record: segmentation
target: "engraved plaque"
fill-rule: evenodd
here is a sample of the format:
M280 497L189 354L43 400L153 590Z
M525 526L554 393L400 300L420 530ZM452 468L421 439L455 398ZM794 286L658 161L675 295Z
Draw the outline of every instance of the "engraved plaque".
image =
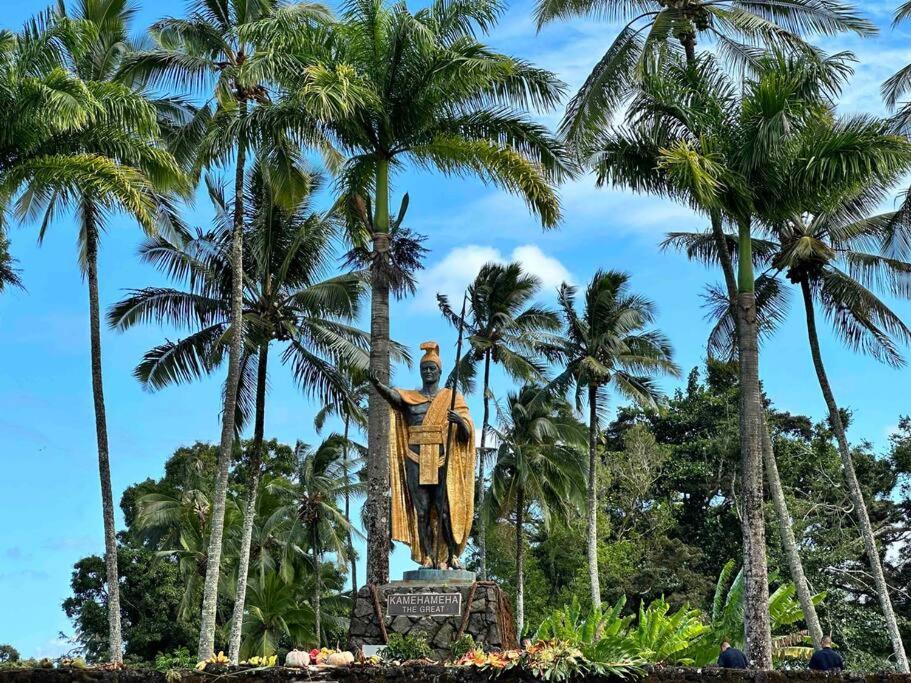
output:
M439 616L460 616L462 611L462 596L460 591L453 593L418 593L398 594L394 593L387 596L387 614L391 616L404 615L414 617Z

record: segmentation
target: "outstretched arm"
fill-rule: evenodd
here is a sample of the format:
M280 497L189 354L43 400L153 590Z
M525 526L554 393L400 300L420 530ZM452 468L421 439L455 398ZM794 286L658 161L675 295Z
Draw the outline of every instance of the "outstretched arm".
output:
M373 376L369 374L368 378L370 382L377 391L393 408L400 409L404 408L404 402L399 392L381 382Z

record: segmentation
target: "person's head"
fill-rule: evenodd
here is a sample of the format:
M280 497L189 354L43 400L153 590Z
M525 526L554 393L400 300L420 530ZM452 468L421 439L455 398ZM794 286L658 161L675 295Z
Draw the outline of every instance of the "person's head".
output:
M721 642L720 648L721 652L725 652L726 650L730 648L730 643L726 640L725 640Z
M832 640L830 636L824 636L821 641L821 646L824 648L831 648L832 646Z
M439 345L435 342L429 341L421 344L420 348L425 352L422 358L419 367L422 380L425 384L434 384L439 381L442 371L442 363L439 354Z

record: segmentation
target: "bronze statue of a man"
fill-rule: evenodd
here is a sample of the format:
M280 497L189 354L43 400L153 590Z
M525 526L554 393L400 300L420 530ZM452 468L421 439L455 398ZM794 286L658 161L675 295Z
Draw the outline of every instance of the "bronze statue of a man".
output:
M391 406L390 465L392 539L410 545L412 558L422 566L443 569L460 567L459 558L467 542L473 521L475 468L474 427L463 396L457 391L452 409L452 389L439 387L442 369L438 343L426 342L420 345L424 353L420 363L422 389L412 390L389 387L372 379L377 390Z

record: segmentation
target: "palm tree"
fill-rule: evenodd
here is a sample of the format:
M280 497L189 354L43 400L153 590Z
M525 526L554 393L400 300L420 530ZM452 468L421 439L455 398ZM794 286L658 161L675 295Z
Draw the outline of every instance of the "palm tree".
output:
M525 385L519 392L508 394L506 408L499 415L500 428L490 427L499 440L496 463L491 474L491 484L483 513L485 524L512 513L515 519L516 543L516 632L521 636L524 626L524 533L526 514L532 506L540 516L546 529L555 520L568 520L578 508L584 495L582 484L585 479L584 457L581 448L585 441L585 428L574 416L568 403L537 385Z
M299 443L296 452L299 464L296 483L293 492L296 502L296 520L299 524L293 526L289 539L300 547L309 547L315 582L312 603L315 619L316 648L322 644L321 601L323 587L321 579L323 553L335 553L340 563L345 560L348 550L347 533L351 525L337 505L338 498L352 489L343 455L346 445L343 439L336 434L328 438L314 451Z
M807 49L800 36L808 34L829 35L850 31L862 36L873 35L878 31L873 24L856 14L851 4L830 0L684 0L673 2L662 0L641 0L634 2L623 0L537 0L534 15L539 29L553 20L589 16L623 22L623 27L577 93L570 101L560 131L578 146L593 141L598 132L609 124L611 117L629 97L634 95L649 61L669 47L682 46L687 64L695 64L697 43L706 40L713 43L721 60L735 66L755 67L762 53L758 45Z
M156 108L144 92L137 91L117 80L117 72L124 54L130 49L128 33L132 12L123 0L78 0L69 15L62 5L52 20L62 69L66 70L72 84L79 83L95 98L96 106L80 127L62 131L54 142L58 158L69 157L79 165L92 169L99 176L96 182L80 182L76 176L61 183L59 175L38 173L27 180L18 202L19 214L28 217L44 216L39 231L39 242L60 210L73 209L79 217L79 262L88 282L92 386L104 526L110 657L115 664L122 661L117 548L101 358L98 258L99 237L112 213L122 210L136 219L149 235L172 219L165 193L188 190L188 184L175 158L164 149ZM21 171L12 175L17 181L25 178Z
M357 315L363 280L356 272L323 278L332 265L332 244L338 230L332 215L312 211L311 201L321 182L318 176L309 174L310 189L290 211L280 204L267 167L257 162L251 172L245 199L245 279L243 309L245 342L235 425L241 429L252 404L255 417L249 467L250 474L238 571L238 581L228 655L236 664L240 652L249 556L261 468L269 352L272 341L286 344L281 360L290 365L301 390L323 401L343 400L349 386L336 364L366 365L366 335L349 324ZM185 244L175 245L162 238L145 245L142 256L166 273L182 275L188 286L186 291L156 287L136 290L112 308L108 320L121 331L141 322L172 323L191 332L185 339L167 342L148 351L135 373L146 387L157 389L170 384L192 380L217 371L224 359L225 342L232 332L231 246L230 206L218 187L209 187L219 217L215 229Z
M564 283L559 289L559 300L564 326L558 337L553 338L548 355L560 360L566 367L553 381L554 386L562 387L575 386L575 406L581 411L584 395L589 406L587 492L587 548L592 604L597 609L601 604L597 546L597 514L598 504L596 451L599 434L598 422L608 386L644 407L657 408L661 393L654 383L654 374L679 375L679 370L672 360L672 350L666 337L658 331L645 329L654 321L655 309L652 301L629 292L629 275L615 271L597 271L587 288L581 313L576 308L576 288Z
M439 306L445 317L458 329L462 324L472 352L466 355L459 371L461 379L476 376L478 363L483 363L483 415L479 449L478 495L477 510L484 509L486 438L490 422L490 400L493 396L490 387L490 372L492 364L500 364L509 376L517 380L529 381L542 378L544 369L538 358L543 332L554 331L560 325L556 313L531 302L540 290L541 282L537 276L524 272L519 262L506 265L492 263L484 265L468 288L468 311L464 322L452 309L446 296L438 295ZM478 556L481 578L486 580L486 532L483 522L478 529Z
M279 0L248 2L244 0L193 0L186 19L166 18L154 24L151 30L158 47L133 55L121 70L127 76L158 85L188 87L205 93L215 106L210 120L201 119L205 131L196 156L198 167L222 163L234 156L234 189L231 250L232 282L231 334L227 379L222 416L221 459L216 485L206 584L203 598L198 657L203 660L213 655L224 508L230 455L235 434L235 413L241 379L244 336L243 326L243 278L244 183L247 155L260 150L263 157L270 157L275 174L289 172L282 182L290 188L303 180L294 174L293 143L284 133L293 122L299 143L322 145L326 142L311 124L317 115L339 115L340 98L331 96L338 82L308 68L299 74L307 84L307 97L296 99L292 117L285 108L281 127L266 129L256 126L258 110L271 107L268 81L274 64L257 44L240 35L243 29L259 26L268 33L278 21L304 32L329 18L329 13L321 4L287 4ZM203 112L211 112L208 103Z
M212 509L211 492L214 478L210 475L211 463L207 463L199 450L191 452L194 457L182 460L179 468L175 468L174 485L165 490L144 490L144 484L137 485L139 495L136 499L136 518L131 530L134 542L175 559L184 587L179 612L180 619L190 620L198 607L205 575L207 541ZM226 537L231 540L230 547L234 549L241 530L241 511L232 498L228 500L225 519Z
M0 234L0 294L11 287L24 288L18 269L15 267L16 261L9 252L9 242L1 231Z
M903 166L903 145L893 136L884 136L881 123L852 118L836 124L841 134L830 138L811 135L813 129L828 120L833 98L851 71L844 55L806 59L773 54L759 61L756 73L738 91L709 57L700 59L696 67L675 64L673 58L658 64L644 83L644 90L633 104L631 123L601 137L598 156L599 180L677 198L711 217L713 237L721 230L721 258L729 256L720 219L737 227L737 278L732 267L725 267L727 286L737 292L735 329L741 369L741 449L743 525L745 552L746 598L745 622L751 658L763 667L770 663L771 644L768 627L762 489L762 415L758 368L758 340L752 226L777 216L784 182L794 192L817 198L822 187L831 194L852 189L854 180L845 176L843 165L867 159L870 173L886 178ZM792 176L777 171L796 148L814 163L796 168ZM787 143L801 139L807 146Z
M911 341L911 329L872 291L880 287L900 296L907 296L911 263L893 255L898 229L904 229L902 212L870 214L911 163L911 148L883 121L838 121L828 116L808 127L793 154L782 166L783 178L801 178L814 150L851 136L864 142L854 163L843 168L841 185L812 193L798 184L786 184L776 192L775 212L767 217L768 240L753 240L757 261L774 271L772 278L784 273L788 281L800 287L813 362L832 425L874 581L899 668L907 668L907 659L893 610L866 504L855 472L842 418L824 366L819 344L815 312L816 304L825 312L838 336L849 346L896 367L905 363L894 342ZM717 251L705 235L677 233L670 240L686 247L691 255L716 259ZM714 333L718 346L729 346L730 324L722 318ZM725 306L717 310L726 315Z
M326 419L331 415L341 415L343 422L342 444L343 475L348 482L358 481L362 479L363 470L359 468L353 472L349 469L351 464L349 457L351 446L356 447L361 453L361 459L365 458L367 449L352 442L350 438L350 429L353 423L361 432L367 429L367 404L369 396L370 385L364 373L354 368L346 368L343 372L347 386L341 399L327 404L314 415L314 425L318 433L322 431ZM354 547L350 513L352 490L350 484L344 490L344 518L349 525L347 536L351 581L351 596L353 602L356 598L358 589L356 555Z
M524 198L546 227L557 224L560 206L550 184L566 171L562 148L543 126L526 117L528 107L553 107L559 100L563 88L552 75L523 61L491 50L475 38L475 32L487 33L503 9L497 0L481 0L465 4L436 0L429 6L413 13L403 4L389 5L380 0L356 0L347 4L338 24L323 36L319 61L328 71L351 70L353 83L362 92L361 103L346 115L326 123L336 144L347 157L339 182L352 210L352 237L363 248L372 242L371 348L370 371L380 382L389 382L389 282L386 276L390 232L395 224L390 215L390 175L408 161L449 175L471 173ZM382 584L388 580L389 521L388 502L388 407L375 391L371 391L368 428L367 582ZM272 53L287 63L283 86L294 92L302 69L295 64L311 56L316 40L293 31L270 32ZM401 222L404 206L396 218Z

